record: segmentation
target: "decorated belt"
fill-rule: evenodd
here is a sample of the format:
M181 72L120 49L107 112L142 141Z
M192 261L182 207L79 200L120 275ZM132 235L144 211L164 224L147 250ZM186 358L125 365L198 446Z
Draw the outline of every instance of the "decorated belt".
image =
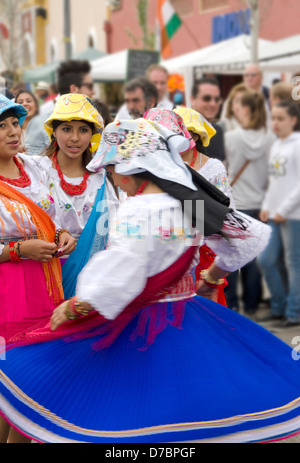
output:
M156 302L169 301L173 301L187 299L195 296L195 289L192 275L190 274L186 274L181 280L162 297Z

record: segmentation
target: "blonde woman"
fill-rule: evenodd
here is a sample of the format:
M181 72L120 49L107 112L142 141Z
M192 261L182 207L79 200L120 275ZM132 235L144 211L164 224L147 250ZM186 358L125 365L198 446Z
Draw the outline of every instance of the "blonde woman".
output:
M267 116L265 108L265 101L261 92L246 91L236 106L237 115L241 123L241 127L225 134L226 159L228 164L228 175L232 188L233 197L238 210L258 220L263 199L266 191L268 180L268 160L271 147L276 138L267 126ZM244 309L247 314L255 313L261 297L261 276L255 260L241 270L243 289L243 295ZM239 306L236 289L237 285L238 273L236 272L228 277L229 286L225 290L229 307L237 309Z
M226 101L225 101L220 122L224 128L225 131L233 130L240 127L240 122L237 110L240 99L243 94L248 91L248 87L243 83L234 86L231 90Z

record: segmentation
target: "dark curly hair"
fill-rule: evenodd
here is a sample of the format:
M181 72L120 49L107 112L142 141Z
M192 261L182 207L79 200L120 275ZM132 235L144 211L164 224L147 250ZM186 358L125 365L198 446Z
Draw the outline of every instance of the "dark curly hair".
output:
M91 73L91 66L88 61L78 60L69 60L61 63L57 71L58 85L58 90L61 95L70 93L70 85L76 85L77 87L81 87L85 75Z

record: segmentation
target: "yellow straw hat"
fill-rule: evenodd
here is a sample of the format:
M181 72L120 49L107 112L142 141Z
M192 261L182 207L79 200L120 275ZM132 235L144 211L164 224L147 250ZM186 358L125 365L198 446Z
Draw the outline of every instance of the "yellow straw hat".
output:
M203 146L207 147L210 143L210 139L215 135L216 131L212 125L198 112L192 109L184 107L176 107L173 111L182 117L183 121L189 132L196 133L202 139Z
M87 96L79 94L72 93L61 96L57 101L53 112L49 118L45 121L44 126L49 138L51 139L53 132L53 121L59 121L63 122L67 121L80 120L94 124L94 129L91 141L91 152L93 153L97 150L100 143L102 131L104 127L104 123L102 117L92 103L92 102Z

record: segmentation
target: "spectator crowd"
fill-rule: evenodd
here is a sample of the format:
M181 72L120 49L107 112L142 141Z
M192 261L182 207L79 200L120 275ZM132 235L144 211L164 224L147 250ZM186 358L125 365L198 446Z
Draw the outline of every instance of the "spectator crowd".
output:
M300 273L300 257L297 244L300 228L300 107L295 98L295 85L282 81L275 81L270 89L263 85L263 74L258 65L250 64L245 68L242 81L231 88L226 98L222 97L219 81L214 77L204 77L194 82L190 95L191 109L202 115L215 129L215 133L206 147L202 166L209 160L216 160L223 165L211 162L205 168L211 171L210 181L222 189L230 198L231 206L250 216L270 224L272 228L272 236L268 246L260 256L239 270L229 275L225 291L226 303L231 309L259 318L258 310L261 303L269 303L271 309L267 319L279 323L284 327L294 326L300 322L300 288L298 284ZM2 92L12 100L24 106L28 113L22 127L21 146L20 151L30 156L45 155L49 146L49 138L43 125L52 113L58 98L66 93L83 94L90 98L102 117L105 125L114 120L139 118L152 108L172 110L186 106L177 104L178 98L171 100L168 94L168 72L162 65L152 65L145 75L125 83L123 88L124 102L115 112L105 103L106 97L101 101L95 97L96 92L89 62L72 60L61 64L58 69L56 85L39 82L32 91L24 82L17 82L8 90L2 78Z

